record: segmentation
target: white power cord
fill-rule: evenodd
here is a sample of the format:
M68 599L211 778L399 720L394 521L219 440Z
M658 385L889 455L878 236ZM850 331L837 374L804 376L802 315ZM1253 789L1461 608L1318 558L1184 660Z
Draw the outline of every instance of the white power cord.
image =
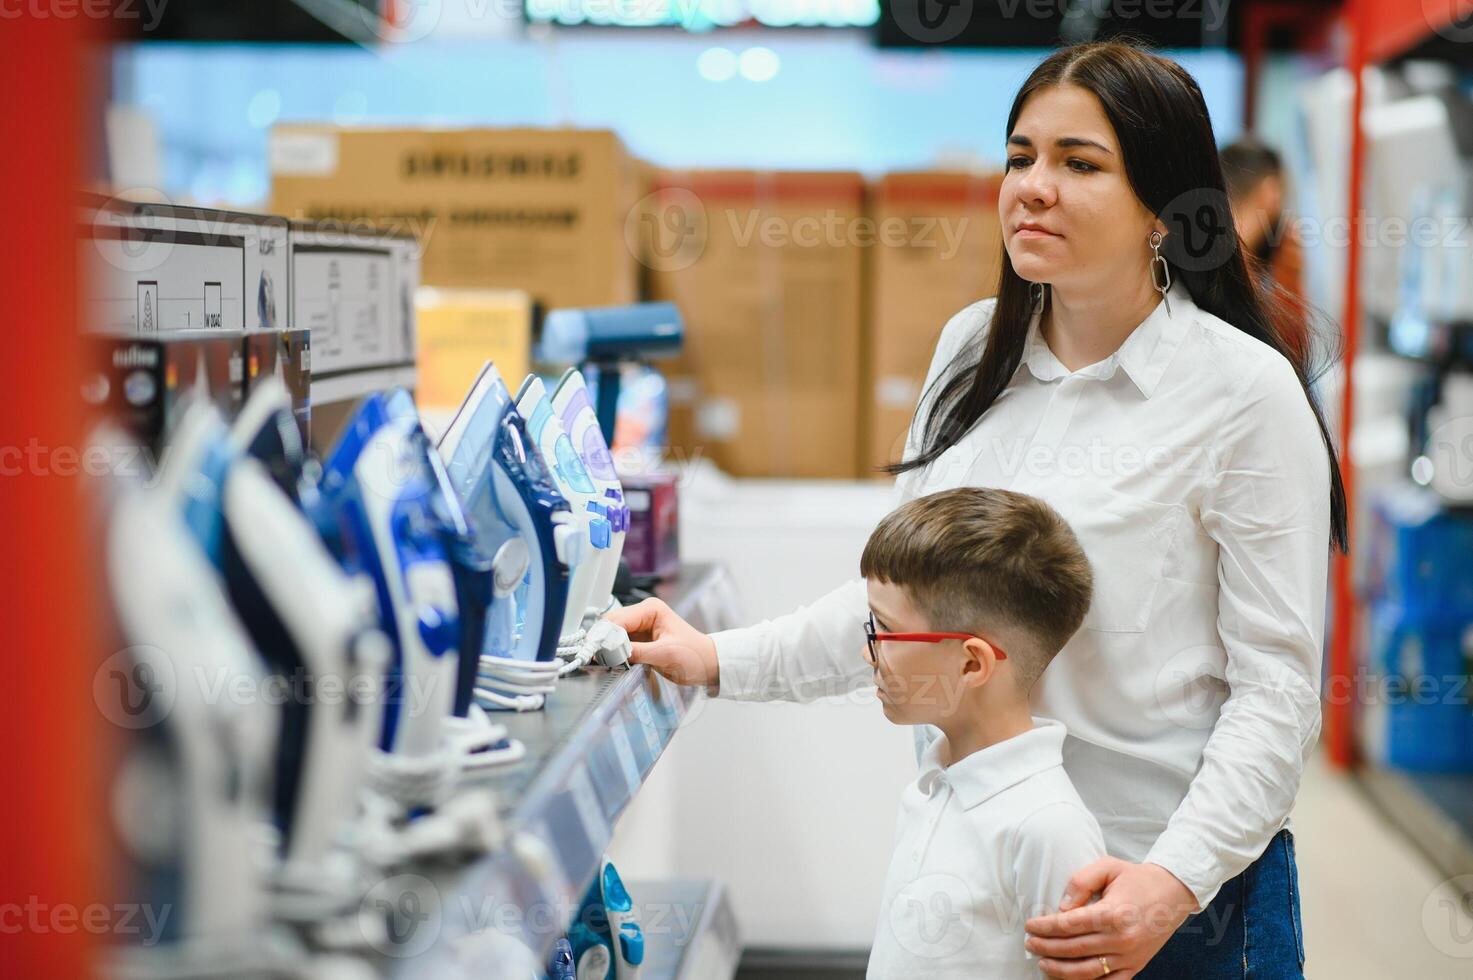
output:
M624 629L601 617L606 611L590 607L584 619L586 626L561 638L557 648L557 658L546 661L529 661L483 654L480 658L476 695L477 704L490 709L525 711L540 710L545 702L545 696L553 692L558 678L571 674L596 662L608 667L628 666L632 645Z
M559 660L531 661L482 654L480 659L475 696L476 702L484 708L521 711L539 710L544 705L545 695L553 692L562 664Z

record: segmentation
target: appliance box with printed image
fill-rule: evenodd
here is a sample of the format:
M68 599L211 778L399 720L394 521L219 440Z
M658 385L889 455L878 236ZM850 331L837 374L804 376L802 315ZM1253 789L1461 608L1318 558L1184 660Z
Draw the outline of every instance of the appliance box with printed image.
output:
M412 365L414 357L414 295L418 287L407 252L415 246L414 238L366 225L325 222L294 222L291 227L291 303L293 327L311 330L313 373L319 379L350 371Z
M104 335L91 337L93 371L84 385L84 399L154 451L160 450L168 438L188 395L194 393L209 399L227 419L235 416L243 400L243 334L214 331L178 331L147 337Z
M287 327L288 257L288 222L276 216L85 195L83 200L79 240L83 319L89 329L110 333L150 333L183 330L269 330Z

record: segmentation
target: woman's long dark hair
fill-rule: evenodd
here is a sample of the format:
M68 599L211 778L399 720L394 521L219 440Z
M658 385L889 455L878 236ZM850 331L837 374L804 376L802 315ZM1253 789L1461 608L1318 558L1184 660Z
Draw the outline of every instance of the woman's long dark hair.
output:
M1196 81L1176 63L1123 42L1097 42L1062 48L1039 65L1016 94L1006 125L1010 135L1028 96L1045 87L1069 83L1091 92L1099 99L1121 145L1126 176L1136 195L1168 228L1161 250L1170 263L1173 281L1182 280L1197 306L1272 347L1293 364L1329 452L1332 544L1348 551L1346 503L1336 449L1311 386L1317 374L1310 361L1332 362L1333 357L1315 356L1305 338L1304 314L1276 288L1261 284L1249 272L1229 208L1208 111ZM1031 283L1019 277L1004 250L995 310L981 357L960 356L932 383L920 401L926 413L919 454L885 469L894 475L930 464L969 432L1005 389L1021 363L1033 306Z

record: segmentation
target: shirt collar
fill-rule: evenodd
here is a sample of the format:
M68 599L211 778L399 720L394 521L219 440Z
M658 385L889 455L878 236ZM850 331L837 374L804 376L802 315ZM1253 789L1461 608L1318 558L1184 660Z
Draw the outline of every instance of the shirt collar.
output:
M1169 314L1166 302L1159 302L1147 318L1133 330L1119 348L1106 359L1076 371L1080 376L1107 381L1120 367L1146 398L1151 397L1176 351L1196 308L1185 285L1178 279L1168 288ZM1071 373L1055 356L1042 337L1040 327L1041 311L1036 308L1031 316L1023 361L1036 379L1047 382L1067 376Z
M919 786L928 795L943 777L951 786L963 808L970 809L1012 786L1038 773L1062 764L1062 751L1066 730L1059 721L1035 716L1030 730L977 751L945 768L940 762L949 748L944 735L934 740L922 756Z

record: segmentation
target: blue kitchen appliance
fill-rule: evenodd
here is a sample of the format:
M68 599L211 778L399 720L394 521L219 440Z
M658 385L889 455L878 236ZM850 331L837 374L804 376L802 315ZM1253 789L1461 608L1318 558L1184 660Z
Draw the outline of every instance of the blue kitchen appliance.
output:
M556 653L568 600L569 566L578 532L567 503L553 483L498 371L487 361L438 446L453 486L461 496L483 552L491 558L493 593L485 638L480 651L480 678L477 699L484 707L518 710L540 709L561 668Z

